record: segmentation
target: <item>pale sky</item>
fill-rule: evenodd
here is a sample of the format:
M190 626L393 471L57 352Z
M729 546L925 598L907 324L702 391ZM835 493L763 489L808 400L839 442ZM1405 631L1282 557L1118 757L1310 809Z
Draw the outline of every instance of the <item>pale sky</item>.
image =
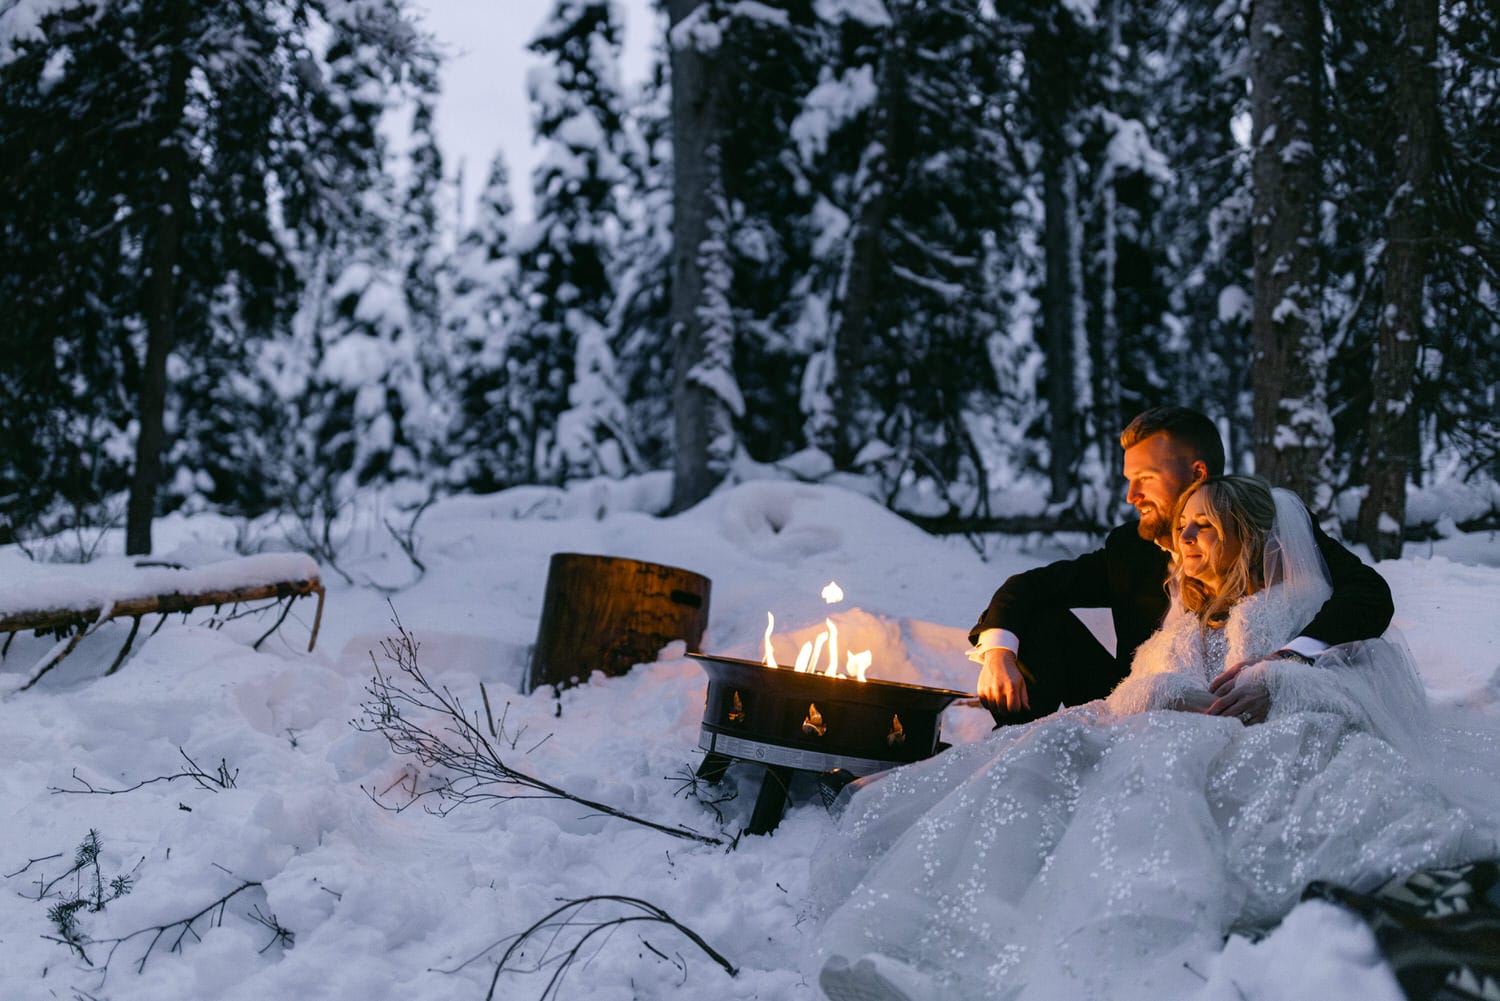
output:
M505 150L518 217L531 218L529 177L537 156L531 142L530 112L526 89L526 73L536 58L525 48L550 11L554 0L416 0L414 7L446 50L442 99L437 112L437 129L444 156L445 172L452 178L463 162L465 203L471 206L497 149ZM618 0L623 16L623 76L626 87L633 87L646 77L658 22L649 0Z

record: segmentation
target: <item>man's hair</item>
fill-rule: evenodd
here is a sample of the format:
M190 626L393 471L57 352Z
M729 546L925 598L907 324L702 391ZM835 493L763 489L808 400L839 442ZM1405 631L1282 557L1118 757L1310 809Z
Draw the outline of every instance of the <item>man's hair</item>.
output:
M1275 504L1269 483L1257 476L1230 475L1210 478L1191 485L1183 494L1175 506L1172 518L1172 547L1176 557L1168 582L1169 591L1174 583L1179 589L1185 607L1206 622L1223 622L1236 601L1265 587L1265 542L1275 522ZM1179 525L1188 500L1195 494L1202 494L1205 513L1219 533L1221 549L1234 542L1239 547L1227 565L1215 568L1221 576L1217 591L1211 595L1199 581L1184 576L1179 543Z
M1166 434L1179 444L1188 448L1206 464L1208 476L1222 476L1225 468L1225 453L1217 427L1207 416L1195 410L1179 406L1157 406L1138 414L1120 434L1121 446L1127 449L1156 434Z

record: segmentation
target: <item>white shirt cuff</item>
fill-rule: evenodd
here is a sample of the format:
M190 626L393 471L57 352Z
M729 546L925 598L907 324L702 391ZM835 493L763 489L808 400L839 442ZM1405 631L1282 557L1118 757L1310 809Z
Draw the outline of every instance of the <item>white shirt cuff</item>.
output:
M982 663L984 654L989 650L999 648L1008 649L1015 653L1019 652L1019 638L1011 631L998 628L989 628L981 631L975 646L966 653L967 658L977 663Z
M1281 649L1286 649L1310 658L1315 658L1329 648L1328 644L1308 636L1298 636L1284 645Z

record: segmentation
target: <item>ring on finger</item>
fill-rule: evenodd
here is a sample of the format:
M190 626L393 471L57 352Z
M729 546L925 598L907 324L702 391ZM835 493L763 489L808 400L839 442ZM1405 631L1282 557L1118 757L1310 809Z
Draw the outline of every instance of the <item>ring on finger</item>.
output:
M1254 719L1254 714L1250 711L1245 711L1238 714L1238 717L1242 723L1248 725L1252 723Z

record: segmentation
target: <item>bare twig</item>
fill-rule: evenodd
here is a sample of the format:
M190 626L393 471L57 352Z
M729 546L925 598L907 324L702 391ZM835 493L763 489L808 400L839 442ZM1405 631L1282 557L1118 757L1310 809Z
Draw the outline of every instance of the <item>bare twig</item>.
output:
M488 726L491 737L499 739L492 710L486 688L482 680L479 685L485 710L486 718L488 722Z
M496 966L485 1001L493 1001L502 973L535 973L549 966L554 968L538 999L542 1001L558 998L562 980L591 940L601 934L607 936L625 925L641 923L659 924L677 930L731 976L737 976L738 968L690 928L679 922L658 906L638 898L616 895L593 895L566 901L519 934L503 940L510 943ZM523 949L536 941L543 941L541 954L534 964L527 966L510 966L512 959L519 959ZM583 911L593 904L613 904L619 906L616 914L596 920L582 920ZM686 963L680 959L672 960L642 937L641 942L651 951L677 967L686 978ZM486 952L502 943L496 942Z
M356 581L340 565L340 551L345 540L343 536L335 538L335 526L348 502L335 502L332 497L332 488L325 485L314 497L297 497L293 505L292 517L296 531L287 533L289 540L298 548L313 554L320 564L331 568L348 584L355 585Z
M392 610L396 635L380 642L385 658L396 669L393 675L385 674L371 652L375 672L366 689L368 695L360 717L351 722L356 729L383 735L397 755L409 756L434 773L434 785L415 794L410 801L398 807L388 807L371 790L365 790L375 803L399 813L420 799L432 798L438 804L427 808L441 815L460 806L523 799L559 799L576 803L595 813L613 817L676 837L715 845L722 840L687 829L653 822L608 805L569 793L563 788L510 767L482 727L477 713L471 714L446 686L437 687L425 676L417 660L418 644Z
M520 739L530 726L524 724L512 734L507 732L507 725L508 715L511 704L508 700L502 711L498 726L498 734L497 739L508 741L511 750L516 750Z
M131 649L140 628L142 617L138 615L133 617L132 627L124 643L116 657L106 672L106 676L114 674L123 664Z
M179 746L179 753L188 766L188 770L168 775L163 775L140 781L128 787L116 789L99 788L79 776L75 767L72 772L72 777L82 788L49 787L49 793L60 794L117 795L134 791L147 785L159 782L170 782L180 779L191 779L201 788L211 791L235 788L239 769L230 772L226 759L222 759L214 774L207 772Z
M718 787L710 787L715 791L709 792L704 788L710 785L699 777L693 769L683 765L675 775L665 778L678 783L673 795L692 799L713 812L717 821L722 824L725 818L721 806L736 799L738 795L737 791L718 792Z
M431 489L423 503L416 509L405 526L399 528L388 519L382 519L386 528L403 553L418 572L418 581L424 576L428 568L417 555L418 541L416 533L417 525L423 515L438 498L436 489Z
M279 944L284 948L290 949L295 943L295 933L280 924L274 913L268 914L261 911L258 905L254 905L251 915L246 915L256 923L261 925L271 931L273 937L258 952L263 954L273 946Z
M8 879L18 875L23 874L30 869L32 865L42 862L48 861L62 857L63 853L59 852L54 854L42 857L29 859L28 863L20 869L13 873L5 874L4 878Z
M150 956L159 943L175 931L168 951L180 952L186 939L190 936L196 940L201 940L197 925L202 920L209 927L221 925L228 902L236 896L247 890L260 887L261 883L257 881L245 881L189 916L164 924L142 928L123 936L93 940L98 944L108 944L109 948L102 968L107 971L109 964L118 948L131 940L147 935L152 936L143 954L135 965L138 973L143 971Z
M33 687L36 683L74 650L85 636L93 631L81 625L65 643L60 643L51 650L34 668L31 677L21 686L20 691L26 691Z
M252 649L258 650L261 644L280 628L290 612L292 607L293 599L288 597L282 605L280 614L270 628L265 631L252 645Z

